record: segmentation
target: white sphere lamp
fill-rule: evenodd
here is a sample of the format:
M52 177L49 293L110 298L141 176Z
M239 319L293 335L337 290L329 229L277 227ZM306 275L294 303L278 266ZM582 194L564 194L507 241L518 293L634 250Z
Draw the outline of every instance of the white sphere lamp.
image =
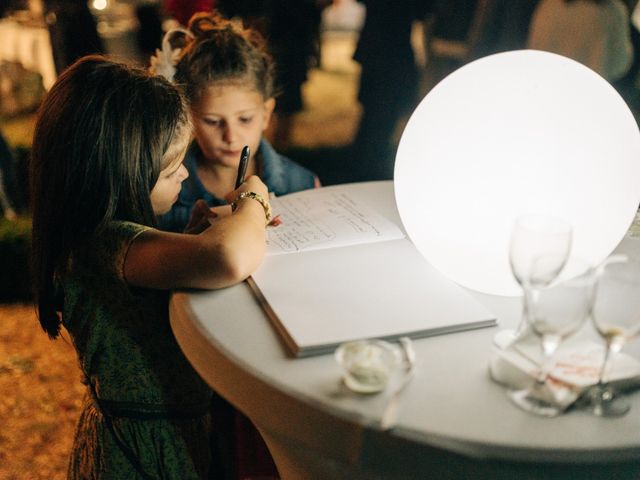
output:
M615 89L599 75L576 61L548 52L522 50L496 54L472 62L455 71L433 88L414 111L402 135L396 158L394 185L397 207L408 235L426 260L460 285L481 292L500 295L519 295L521 290L511 273L508 261L508 243L514 219L521 213L541 213L570 221L574 232L572 254L598 264L616 247L632 222L640 201L640 133L632 113Z

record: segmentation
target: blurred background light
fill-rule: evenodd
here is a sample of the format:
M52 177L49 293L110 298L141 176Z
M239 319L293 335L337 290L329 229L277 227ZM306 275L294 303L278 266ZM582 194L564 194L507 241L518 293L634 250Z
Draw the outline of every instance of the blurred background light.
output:
M93 1L92 5L94 9L99 10L104 10L107 6L107 0L93 0Z

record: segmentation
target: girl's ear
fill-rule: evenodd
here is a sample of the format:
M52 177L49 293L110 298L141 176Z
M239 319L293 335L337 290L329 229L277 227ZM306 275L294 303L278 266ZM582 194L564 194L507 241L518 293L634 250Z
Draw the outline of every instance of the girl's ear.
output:
M276 104L275 100L272 96L264 102L264 111L265 115L264 116L263 131L267 129L269 125L272 114L274 110Z

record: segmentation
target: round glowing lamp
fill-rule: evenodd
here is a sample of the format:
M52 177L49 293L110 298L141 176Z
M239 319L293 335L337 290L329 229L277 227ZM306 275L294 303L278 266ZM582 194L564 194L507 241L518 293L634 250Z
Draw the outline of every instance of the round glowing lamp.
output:
M492 55L472 62L455 71L433 88L414 111L403 133L397 153L394 180L395 196L401 219L410 238L427 261L460 285L481 292L500 295L519 295L521 291L510 270L508 256L510 232L515 218L522 213L538 213L564 219L573 225L572 254L598 264L617 246L633 220L640 201L640 134L634 116L616 90L600 76L580 63L556 54L531 50L520 50Z

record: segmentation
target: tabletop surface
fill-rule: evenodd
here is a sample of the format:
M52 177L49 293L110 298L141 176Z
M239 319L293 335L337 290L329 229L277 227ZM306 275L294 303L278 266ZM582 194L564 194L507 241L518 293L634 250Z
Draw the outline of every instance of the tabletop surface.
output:
M521 304L519 298L500 297L470 292L499 318L499 326L414 340L418 363L415 376L402 395L397 421L392 431L385 433L390 445L396 439L439 448L475 458L523 461L579 462L640 460L640 393L631 393L632 411L624 417L615 419L598 418L585 411L575 410L554 419L541 418L522 412L509 401L504 387L491 381L488 370L493 338L500 328L514 328L519 319ZM291 359L245 282L244 283L224 290L175 294L172 301L172 326L185 353L204 377L215 387L220 387L215 365L198 365L199 349L216 351L246 375L242 381L257 381L271 389L277 397L294 399L300 408L346 422L355 429L375 432L389 397L389 392L372 395L360 395L349 391L342 385L340 368L331 354L301 359ZM373 206L389 218L400 223L393 199L392 182L377 182L377 194L370 199ZM190 335L200 336L203 342L189 346L180 333L189 323ZM278 403L269 406L266 422L287 422L279 419ZM640 358L637 342L624 349L628 353ZM257 425L261 420L247 411ZM243 398L237 398L238 406L242 409ZM177 312L184 314L182 320L176 320ZM633 247L622 244L621 250Z

